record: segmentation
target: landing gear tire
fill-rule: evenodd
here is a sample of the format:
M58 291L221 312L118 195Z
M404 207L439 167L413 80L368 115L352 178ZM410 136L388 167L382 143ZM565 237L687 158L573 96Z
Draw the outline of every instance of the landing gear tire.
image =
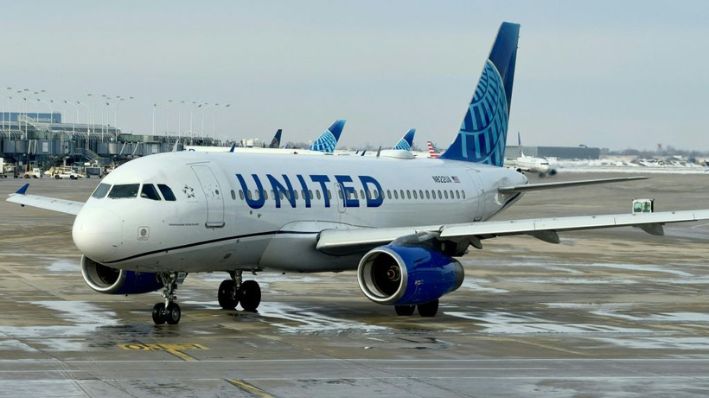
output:
M152 311L152 316L153 320L156 325L161 325L167 322L168 324L173 325L179 323L181 316L181 310L178 304L175 302L177 298L175 294L179 284L183 282L187 274L178 272L170 273L164 272L166 273L159 273L158 277L163 286L163 294L164 302L155 304Z
M232 310L235 309L238 303L239 296L235 280L228 279L221 282L218 292L218 301L221 307L224 309Z
M416 307L415 305L396 305L395 307L395 311L397 315L402 316L409 316L413 315L414 311L415 311Z
M174 325L180 322L181 316L181 309L177 303L173 302L169 304L165 310L164 315L165 320L169 325Z
M239 301L243 309L250 312L256 312L261 300L261 291L259 285L256 281L252 280L247 280L242 283L240 288L238 291Z
M164 324L166 321L165 317L163 315L165 311L165 307L164 303L158 303L154 305L152 312L152 318L155 324L158 325Z
M439 304L439 300L438 299L424 304L417 305L419 314L422 317L434 317L437 313Z

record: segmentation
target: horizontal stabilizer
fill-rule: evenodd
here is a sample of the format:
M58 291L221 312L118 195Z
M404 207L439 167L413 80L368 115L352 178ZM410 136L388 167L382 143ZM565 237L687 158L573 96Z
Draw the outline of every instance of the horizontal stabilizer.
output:
M512 193L540 190L564 188L577 186L599 184L624 182L647 179L647 177L641 176L636 177L622 177L598 179L581 180L548 183L530 184L513 186L499 187L498 190L501 193Z

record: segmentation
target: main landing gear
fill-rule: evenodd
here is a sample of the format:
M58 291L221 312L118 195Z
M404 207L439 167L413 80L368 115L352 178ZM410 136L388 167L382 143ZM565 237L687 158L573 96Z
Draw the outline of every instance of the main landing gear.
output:
M414 312L417 307L420 317L434 317L437 313L439 304L439 300L437 299L427 303L415 305L396 305L395 308L396 314L400 316L411 316Z
M157 275L164 287L163 290L164 303L157 303L153 308L152 313L152 317L155 324L158 325L166 323L173 325L179 323L181 316L181 310L179 306L176 302L175 290L178 288L178 284L183 282L187 274L175 272L176 273L161 273Z
M231 273L232 279L225 280L220 284L218 292L218 302L223 309L229 309L233 311L240 302L243 309L250 312L256 312L261 300L261 291L257 282L253 280L242 281L242 271L236 271Z

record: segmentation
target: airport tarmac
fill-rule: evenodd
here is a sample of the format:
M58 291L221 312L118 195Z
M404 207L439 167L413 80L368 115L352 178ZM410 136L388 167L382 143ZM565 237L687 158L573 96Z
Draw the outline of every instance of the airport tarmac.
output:
M632 228L561 234L562 244L552 245L527 236L485 240L483 250L472 250L463 260L467 277L461 289L443 298L437 318L395 317L393 308L372 303L360 293L354 272L286 275L266 273L255 276L264 293L259 313L220 310L215 295L223 274L190 275L177 292L184 314L179 326L153 326L150 311L160 293L124 297L97 294L85 286L79 270L79 254L71 240L71 216L0 202L0 396L14 397L135 397L158 396L290 397L331 396L483 397L708 396L709 384L709 222L666 226L666 237L654 237ZM709 175L657 175L646 181L529 193L499 219L629 212L632 198L655 197L657 210L709 208ZM88 196L98 180L43 180L31 180L30 193L80 200ZM4 198L26 181L0 180L0 197ZM601 177L574 173L547 181Z

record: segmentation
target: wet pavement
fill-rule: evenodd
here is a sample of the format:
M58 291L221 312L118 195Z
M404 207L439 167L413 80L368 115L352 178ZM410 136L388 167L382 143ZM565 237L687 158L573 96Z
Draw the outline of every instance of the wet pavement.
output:
M80 276L79 255L70 238L71 216L0 202L0 396L104 397L185 396L263 397L358 396L472 396L479 397L708 396L709 388L709 222L666 227L666 237L653 237L633 228L562 234L562 243L554 246L526 236L484 241L484 250L473 250L462 259L467 277L460 290L443 298L437 318L395 317L392 308L371 303L360 293L354 272L286 275L266 272L252 277L261 283L264 298L258 313L219 310L215 292L225 273L190 275L177 292L184 316L179 326L153 326L149 311L160 298L158 293L125 297L102 295L89 290ZM529 194L500 218L628 212L633 197L655 197L657 210L709 208L709 176L662 176L631 183ZM98 180L78 181L33 180L29 192L78 200L87 197ZM1 180L1 197L19 187L24 180ZM599 177L574 174L568 178Z

